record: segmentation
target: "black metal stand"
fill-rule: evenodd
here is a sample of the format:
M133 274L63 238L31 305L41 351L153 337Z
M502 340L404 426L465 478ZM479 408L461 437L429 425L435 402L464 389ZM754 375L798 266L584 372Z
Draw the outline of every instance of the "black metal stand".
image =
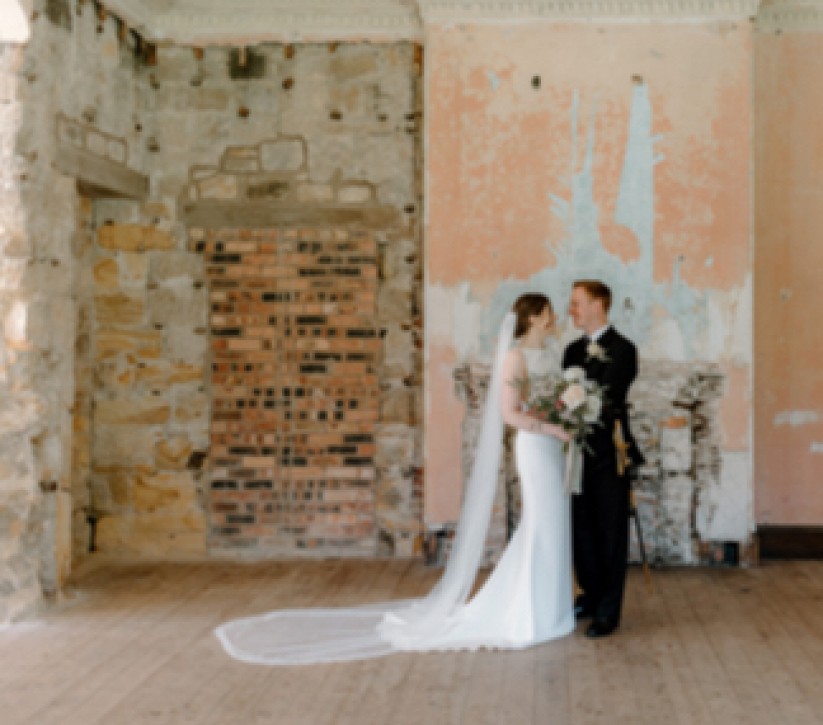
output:
M652 593L654 590L651 573L646 554L642 531L638 515L634 490L630 490L630 503L629 514L634 520L636 533L638 541L641 558L641 563L648 592Z

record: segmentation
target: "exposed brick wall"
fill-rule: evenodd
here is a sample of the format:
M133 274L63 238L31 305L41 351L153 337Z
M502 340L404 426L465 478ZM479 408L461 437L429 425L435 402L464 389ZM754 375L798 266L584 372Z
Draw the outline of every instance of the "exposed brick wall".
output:
M375 439L379 414L378 363L382 348L376 323L377 247L373 234L330 229L275 230L224 229L192 232L192 246L205 255L209 285L212 386L210 509L210 547L215 548L245 548L268 552L301 549L375 551Z

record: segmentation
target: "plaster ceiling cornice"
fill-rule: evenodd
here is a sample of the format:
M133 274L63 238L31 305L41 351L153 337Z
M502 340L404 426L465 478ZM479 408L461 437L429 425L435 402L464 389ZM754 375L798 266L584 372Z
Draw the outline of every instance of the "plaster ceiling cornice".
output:
M548 20L600 20L634 22L661 20L692 20L743 19L755 17L761 0L419 0L423 15L427 22L496 21L510 21L543 19Z
M276 42L368 40L376 41L423 40L425 25L483 22L509 23L542 21L571 22L601 21L606 22L694 22L718 20L743 20L758 17L758 27L823 28L823 0L368 0L103 0L104 5L151 41L190 45L248 45L268 41Z
M107 7L151 41L190 45L250 45L264 41L279 42L348 40L364 39L382 41L419 40L422 36L422 24L416 0L230 0L174 0L103 0Z
M757 23L758 29L762 31L823 31L823 0L765 0L762 4Z

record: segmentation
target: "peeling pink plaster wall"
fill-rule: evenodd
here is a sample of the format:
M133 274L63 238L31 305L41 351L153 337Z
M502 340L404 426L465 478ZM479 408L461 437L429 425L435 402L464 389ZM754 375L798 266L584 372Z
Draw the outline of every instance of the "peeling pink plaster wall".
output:
M779 525L823 525L823 338L819 314L823 303L823 126L820 115L823 104L823 32L786 33L757 35L756 42L756 185L755 402L755 511L757 523Z
M751 354L747 331L734 336L735 316L750 316L751 301L746 292L752 263L750 249L751 183L751 31L748 24L678 25L538 24L529 25L428 27L427 39L427 213L425 274L427 299L426 456L425 517L432 524L456 519L462 486L459 433L464 408L454 395L451 370L466 353L466 339L477 330L477 315L460 316L467 306L482 309L492 301L500 283L515 284L560 264L550 247L567 233L563 222L551 212L549 195L563 190L561 180L569 177L572 157L580 159L590 122L594 122L593 190L602 245L624 265L638 259L641 244L631 229L613 221L626 147L632 88L637 81L648 87L654 133L663 135L659 148L665 159L654 173L654 284L669 284L675 274L697 294L709 293L720 310L713 341L701 330L686 358L716 360L730 377L730 396L723 406L724 451L741 451L750 469ZM656 334L641 343L641 354L682 360L685 355ZM577 146L573 148L571 122L575 93L579 102ZM654 304L655 330L663 328L672 314ZM533 88L533 77L540 77L540 88Z

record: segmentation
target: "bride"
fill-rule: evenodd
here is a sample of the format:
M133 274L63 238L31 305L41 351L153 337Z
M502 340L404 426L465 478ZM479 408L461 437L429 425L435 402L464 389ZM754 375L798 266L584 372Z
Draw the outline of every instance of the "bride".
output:
M222 624L215 632L230 656L251 663L286 665L359 660L398 652L490 648L520 649L566 635L574 629L570 528L570 501L563 482L564 461L563 442L569 439L562 428L538 420L524 409L528 387L550 375L560 375L560 359L544 345L554 328L555 318L549 298L537 293L520 296L502 323L486 402L483 422L451 552L443 576L428 595L420 599L384 602L352 608L281 610ZM521 521L493 571L476 595L469 599L483 552L498 475L504 423L516 429L515 456L522 489Z

